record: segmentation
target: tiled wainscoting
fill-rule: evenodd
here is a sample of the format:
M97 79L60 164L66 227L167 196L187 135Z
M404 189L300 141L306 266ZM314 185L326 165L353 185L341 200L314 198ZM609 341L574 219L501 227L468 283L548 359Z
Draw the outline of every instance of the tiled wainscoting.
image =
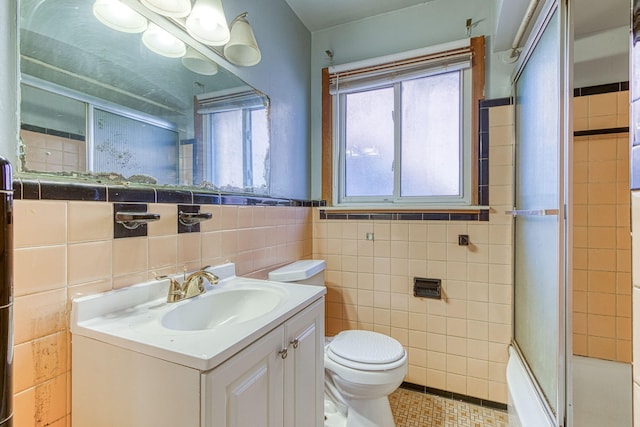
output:
M329 335L354 327L384 332L398 339L409 351L409 370L406 382L503 404L507 401L505 378L508 344L511 338L512 264L512 218L503 212L512 208L513 178L513 107L502 101L486 104L481 119L479 200L492 208L480 209L481 213L413 218L400 215L339 219L320 219L321 202L304 203L282 200L248 200L240 196L195 194L183 191L116 188L73 184L62 187L30 181L17 182L14 210L15 346L15 421L20 427L47 426L64 427L70 424L70 355L69 312L71 298L126 286L152 278L154 273L163 274L229 261L237 263L238 274L264 278L269 269L299 259L312 257L326 259L328 284L326 324ZM113 239L114 202L147 202L148 212L160 214L161 220L148 224L148 236ZM177 234L177 204L200 204L202 212L212 212L214 219L202 223L200 233ZM428 300L412 297L413 276L442 278L443 300ZM457 246L458 234L469 234L470 246ZM374 233L374 240L365 240L368 232ZM264 206L273 202L288 206Z
M489 108L488 127L488 159L490 212L488 221L405 220L399 215L390 219L375 215L365 219L332 219L327 208L325 217L314 214L313 256L327 261L326 331L328 335L355 328L373 330L387 334L399 340L408 349L409 363L407 382L501 403L507 403L505 372L512 327L512 218L504 212L513 208L513 108L510 104ZM413 297L413 277L442 279L443 299L435 300ZM470 246L458 246L458 234L469 235ZM367 240L366 233L373 233L374 240Z
M169 203L150 203L147 210L161 215L161 219L148 225L148 237L113 239L113 203L103 202L41 200L16 200L14 205L15 347L14 379L15 405L15 425L20 427L39 426L65 427L70 425L70 378L71 374L69 320L70 301L74 297L126 286L153 278L152 272L167 274L182 270L184 264L190 271L207 264L216 265L228 260L236 262L239 274L265 278L267 268L311 256L311 207L299 207L202 205L202 211L212 213L214 219L201 223L201 233L177 234L177 205Z

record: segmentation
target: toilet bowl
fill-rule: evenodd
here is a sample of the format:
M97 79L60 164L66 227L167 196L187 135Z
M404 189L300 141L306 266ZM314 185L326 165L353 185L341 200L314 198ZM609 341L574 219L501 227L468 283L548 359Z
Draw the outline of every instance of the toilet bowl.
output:
M330 427L344 426L349 427L386 427L395 426L388 398L390 394L400 386L407 372L407 355L402 345L391 337L376 332L360 330L349 330L341 332L332 338L326 338L324 355L325 373L325 426ZM269 280L305 284L324 285L325 262L321 260L301 260L288 265L269 273Z

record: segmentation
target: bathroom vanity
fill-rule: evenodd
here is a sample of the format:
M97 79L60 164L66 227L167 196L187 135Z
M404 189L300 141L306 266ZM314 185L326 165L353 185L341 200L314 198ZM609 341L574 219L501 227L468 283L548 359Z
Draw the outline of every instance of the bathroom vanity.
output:
M324 287L302 286L236 277L233 263L211 269L222 280L203 295L176 303L166 303L167 281L152 281L119 290L74 300L72 308L72 418L74 427L129 426L133 427L316 426L323 426L323 401Z

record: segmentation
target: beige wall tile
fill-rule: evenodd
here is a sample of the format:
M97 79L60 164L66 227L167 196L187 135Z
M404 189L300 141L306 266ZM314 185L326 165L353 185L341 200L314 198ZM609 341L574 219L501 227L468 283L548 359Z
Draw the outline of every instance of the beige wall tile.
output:
M13 217L14 219L14 248L20 248L49 245L65 244L67 240L67 206L66 202L60 201L43 201L15 200L14 205Z
M16 426L32 427L36 427L36 397L35 388L31 388L29 389L14 395L13 407L14 411L14 422Z
M16 369L20 376L16 383L16 390L25 390L16 394L16 418L20 425L67 425L70 399L68 343L68 309L72 298L142 282L152 278L151 268L161 274L174 273L179 255L191 270L200 267L203 253L220 264L226 258L239 261L242 271L249 275L257 273L251 270L312 256L311 212L309 208L268 210L262 207L250 210L253 224L263 225L270 221L282 228L277 230L278 243L271 247L266 247L266 229L243 229L251 232L252 243L246 252L239 254L237 240L238 208L227 209L227 225L234 226L223 239L219 222L209 227L203 227L204 233L177 236L177 205L164 204L150 205L150 211L161 214L162 220L149 225L150 238L113 239L111 204L87 202L44 202L16 201L16 248L14 252L15 286L14 314L15 318ZM369 312L362 310L361 326L390 334L391 310L372 306ZM373 282L378 293L375 297L377 303L390 305L390 281L387 274L376 274ZM391 261L388 257L386 263L379 264L377 273L388 273ZM347 321L339 323L335 330L356 325ZM348 313L341 303L331 311ZM342 272L336 271L333 277L341 280ZM215 213L221 208L204 206ZM347 293L346 297L354 303L355 297ZM358 313L357 306L352 303L353 312ZM397 337L403 335L396 330Z
M108 291L113 289L112 279L110 276L109 278L92 282L84 283L72 286L70 285L67 290L67 297L70 302L75 298L91 295ZM162 274L167 274L163 272Z
M63 288L66 284L66 248L63 244L56 246L47 246L19 249L14 250L14 287L15 295L19 296L56 289Z
M492 108L489 111L489 125L490 129L497 126L502 126L513 125L514 121L514 111L512 105L505 105Z
M186 233L178 235L178 252L177 257L179 265L194 263L197 265L200 264L201 254L201 233Z
M101 240L109 240L113 239L113 215L112 204L101 202L74 202L70 201L68 204L68 242L77 242Z
M589 113L589 97L585 96L580 97L574 97L572 101L573 103L573 111L574 119L588 117Z
M14 393L20 392L54 378L65 373L69 368L67 365L67 349L66 332L58 332L58 333L32 341L17 345L15 348L14 361Z
M177 266L178 254L178 238L175 234L168 236L164 236L148 237L148 265L150 270L154 270L162 268L174 268Z
M610 92L612 93L607 93L588 96L589 104L589 116L601 116L606 115L617 114L618 102L618 92Z
M152 222L148 224L148 236L153 236L172 235L177 233L178 219L178 214L177 205L171 204L147 204L147 212L158 214L160 215L160 220Z
M67 283L72 285L104 279L112 276L112 240L104 241L70 244L67 249L67 260L68 264L67 269L68 272Z
M137 238L115 239L113 242L113 276L121 276L126 274L143 272L147 270L148 254L148 239L144 237L135 237Z
M15 344L20 344L52 334L56 332L64 330L67 325L67 315L66 317L67 304L66 291L62 288L47 292L41 292L23 296L17 296L14 300L14 340Z

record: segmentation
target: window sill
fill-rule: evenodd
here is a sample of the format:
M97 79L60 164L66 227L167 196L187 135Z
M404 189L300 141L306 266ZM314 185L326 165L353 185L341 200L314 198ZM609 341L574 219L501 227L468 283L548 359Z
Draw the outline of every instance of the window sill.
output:
M322 210L334 212L345 212L343 213L355 212L359 213L366 212L376 213L381 212L466 212L478 212L484 210L490 210L491 206L479 205L444 205L432 206L418 205L414 206L408 205L378 205L372 204L370 205L350 205L326 206L319 208Z

